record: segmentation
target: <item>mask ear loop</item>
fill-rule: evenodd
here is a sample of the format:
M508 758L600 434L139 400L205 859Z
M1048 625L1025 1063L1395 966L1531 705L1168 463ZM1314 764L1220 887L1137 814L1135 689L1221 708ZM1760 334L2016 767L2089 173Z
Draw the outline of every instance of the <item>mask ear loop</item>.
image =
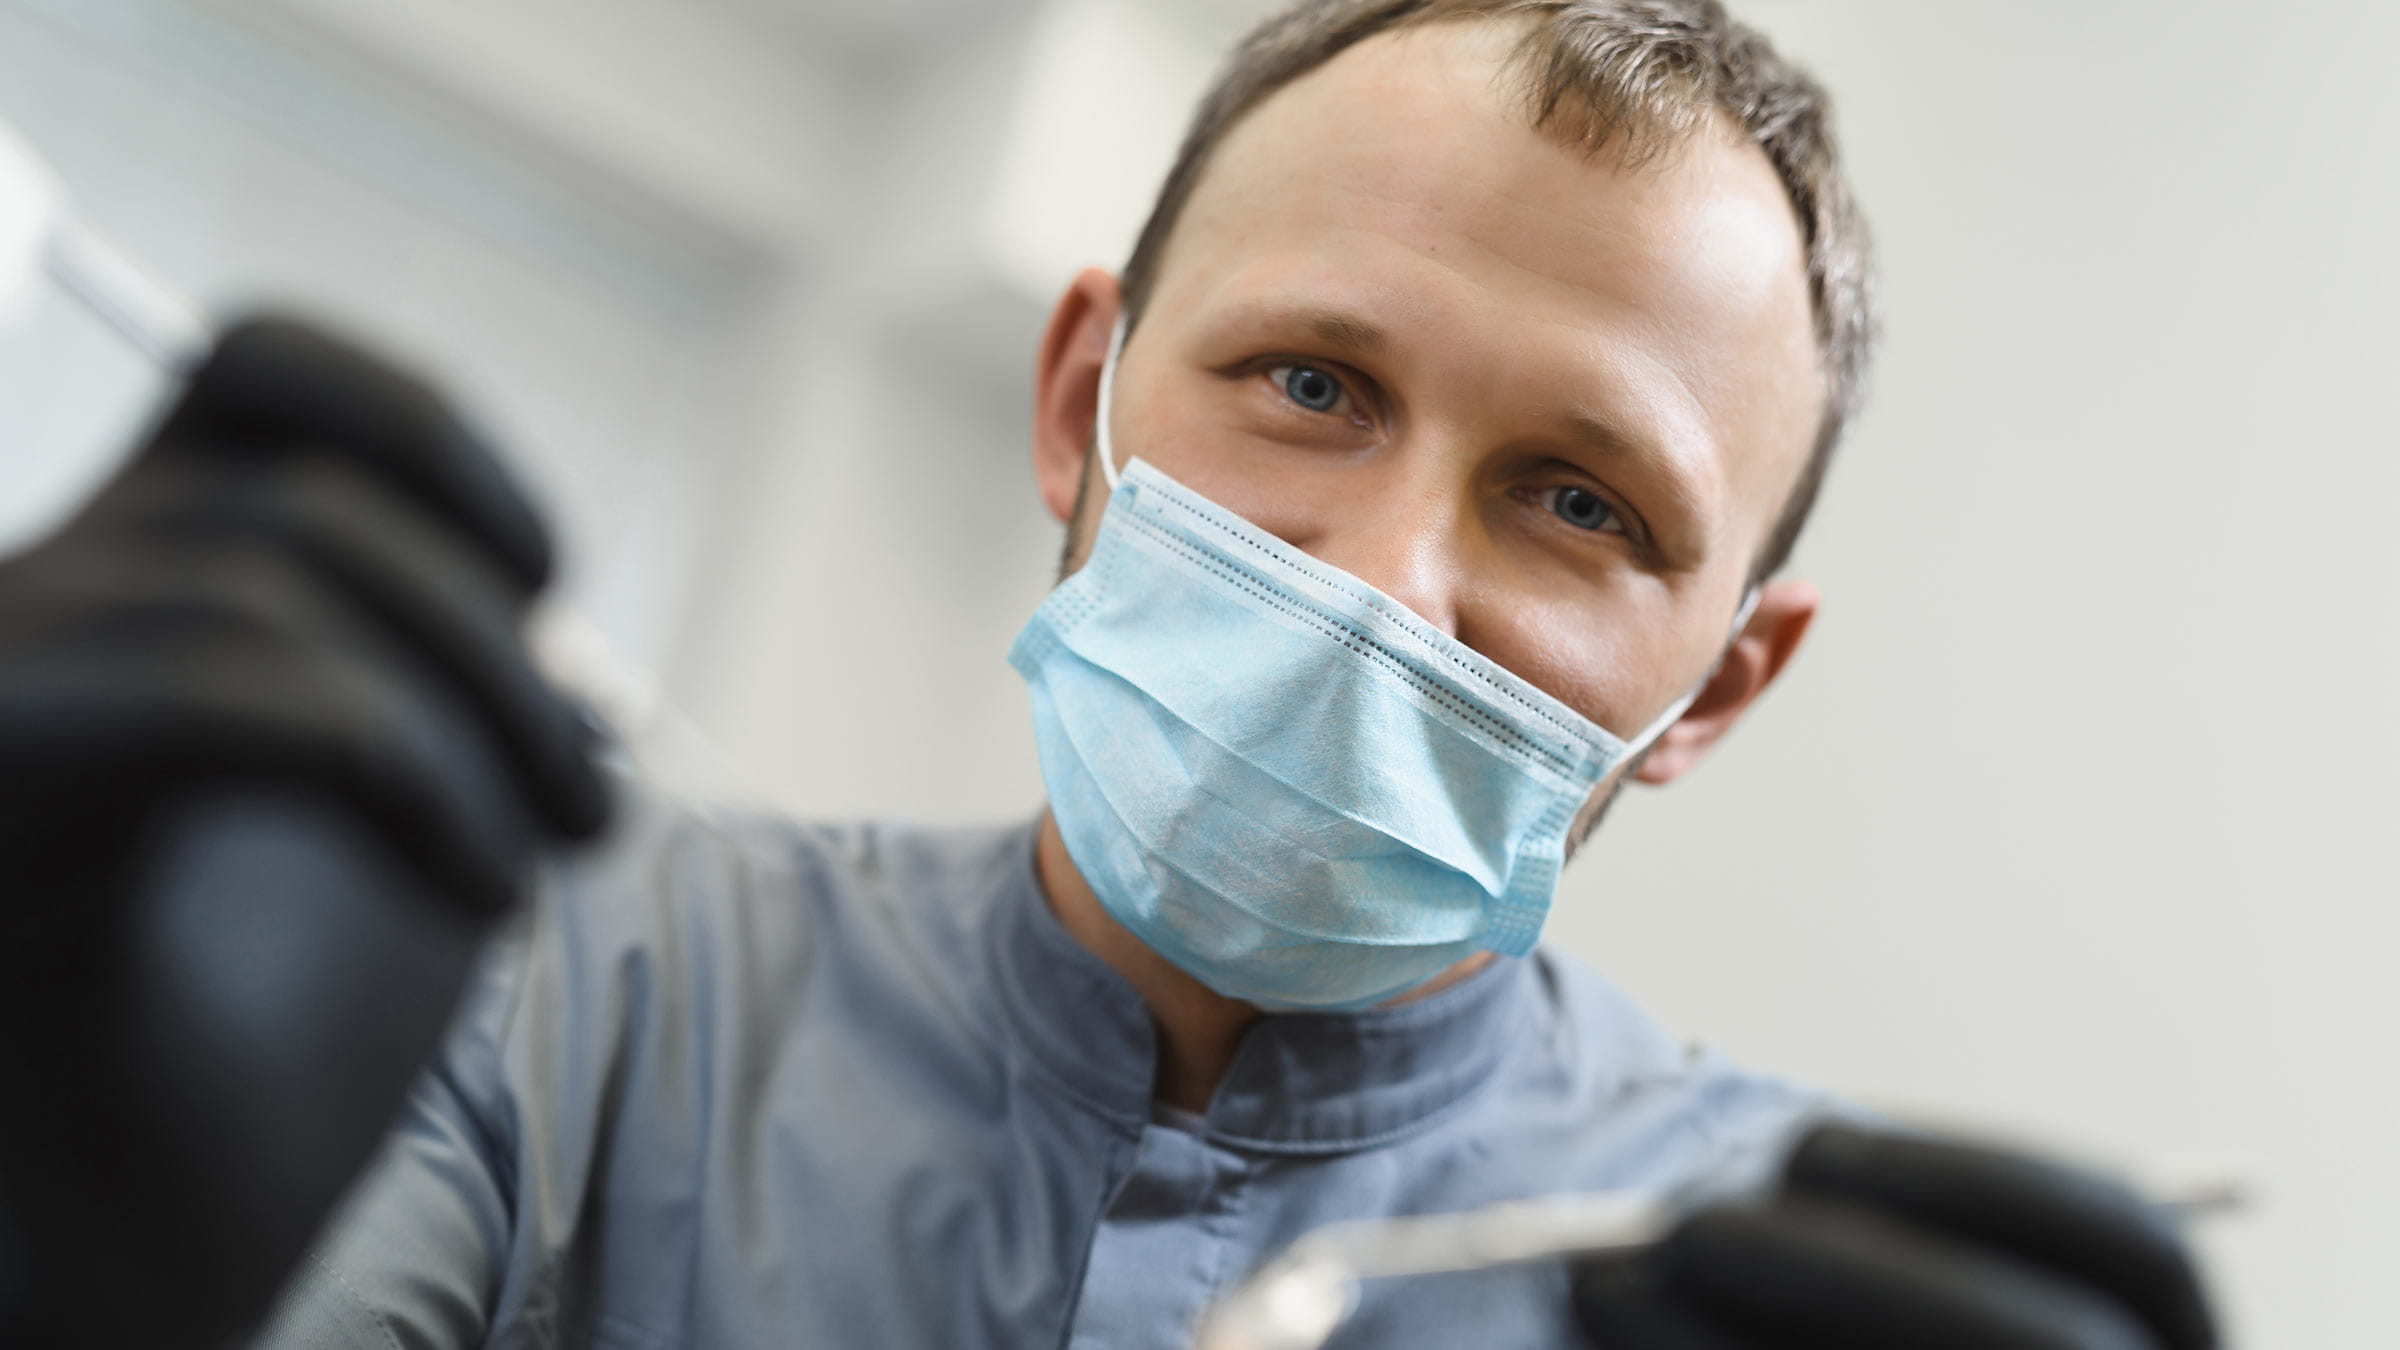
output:
M1122 307L1113 325L1110 342L1104 360L1097 400L1095 442L1105 484L1112 494L1118 485L1121 475L1115 463L1110 434L1110 423L1113 389L1120 357L1127 335L1127 316Z
M1622 762L1629 763L1645 751L1672 726L1685 715L1721 669L1724 658L1755 612L1761 598L1762 586L1754 582L1746 591L1730 626L1725 646L1707 674L1694 684L1641 732L1628 743L1628 750Z

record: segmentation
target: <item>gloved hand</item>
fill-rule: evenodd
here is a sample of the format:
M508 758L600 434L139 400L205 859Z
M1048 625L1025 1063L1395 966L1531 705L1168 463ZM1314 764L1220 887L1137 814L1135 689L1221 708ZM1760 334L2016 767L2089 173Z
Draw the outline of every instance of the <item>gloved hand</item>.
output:
M1779 1191L1761 1203L1706 1208L1686 1218L1662 1243L1638 1254L1589 1262L1575 1274L1576 1309L1591 1343L1602 1350L2192 1350L2215 1350L2219 1341L2198 1277L2170 1218L2122 1185L2023 1155L1836 1124L1815 1129L1794 1152Z
M148 443L75 519L31 550L0 563L0 1084L0 1339L16 1345L216 1345L254 1318L378 1139L444 1027L483 933L511 906L546 847L599 832L610 805L587 724L534 673L520 628L552 565L542 524L495 460L426 387L339 341L298 323L262 319L229 331Z

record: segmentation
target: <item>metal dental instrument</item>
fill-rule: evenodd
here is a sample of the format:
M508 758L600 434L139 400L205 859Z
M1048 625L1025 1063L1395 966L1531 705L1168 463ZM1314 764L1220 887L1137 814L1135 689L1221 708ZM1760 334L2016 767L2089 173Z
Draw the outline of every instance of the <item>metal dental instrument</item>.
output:
M1677 1216L1676 1208L1657 1192L1618 1191L1559 1195L1502 1203L1469 1212L1334 1224L1306 1235L1213 1307L1200 1325L1197 1350L1309 1350L1322 1345L1355 1308L1360 1282L1372 1278L1456 1273L1596 1255L1649 1245L1665 1235Z
M1474 1272L1550 1261L1575 1260L1645 1247L1663 1238L1685 1209L1669 1194L1648 1190L1564 1194L1507 1202L1468 1212L1334 1224L1307 1234L1212 1307L1199 1325L1196 1350L1312 1350L1323 1345L1356 1307L1360 1285L1367 1279ZM2240 1210L2248 1202L2247 1188L2227 1172L2193 1173L2144 1187L2159 1204L2186 1222Z
M0 319L5 319L14 288L44 276L169 377L181 377L196 367L216 343L216 326L200 307L103 236L76 220L49 166L4 123L0 121ZM617 655L589 620L551 600L535 614L531 639L543 672L603 714L608 724L629 736L660 727L675 736L684 758L706 766L728 783L749 784L724 766L731 762L657 692L654 680Z
M214 344L214 328L198 307L74 217L56 176L44 159L4 121L0 121L0 318L37 275L48 275L61 289L163 370L175 374L189 369Z
M68 218L56 218L43 244L42 268L60 287L161 368L172 373L188 370L214 345L214 331L205 314L102 237Z

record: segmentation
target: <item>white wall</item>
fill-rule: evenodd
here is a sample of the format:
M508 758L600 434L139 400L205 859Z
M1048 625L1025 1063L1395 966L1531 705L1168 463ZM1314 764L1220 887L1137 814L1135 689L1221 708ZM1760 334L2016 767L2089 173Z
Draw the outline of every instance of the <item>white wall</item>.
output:
M1688 786L1629 805L1564 897L1563 935L1673 1017L1748 1056L1904 1108L2015 1127L2128 1159L2177 1148L2229 1150L2249 1164L2260 1205L2208 1238L2251 1346L2400 1346L2400 1297L2385 1273L2400 1239L2400 1089L2383 1075L2400 1017L2400 885L2393 863L2400 660L2390 506L2400 489L2390 398L2400 347L2400 111L2385 93L2400 17L2365 3L2287 12L2239 4L1810 3L1776 0L1751 7L1832 83L1888 262L1891 333L1872 412L1840 467L1800 563L1829 596L1821 631L1754 724Z
M77 213L178 288L228 315L259 305L301 305L405 360L435 369L545 496L558 502L579 601L619 645L654 661L665 657L684 599L693 544L733 450L686 451L722 440L723 365L738 343L750 301L740 282L750 267L736 245L695 222L662 222L611 209L593 183L531 170L441 122L380 97L356 72L178 5L121 3L0 5L0 111L55 168ZM29 326L10 335L0 385L7 501L0 530L22 531L120 454L164 382L52 291Z
M2228 0L2035 8L1987 0L1751 0L1745 7L1832 83L1887 261L1892 331L1870 414L1842 460L1798 568L1826 587L1827 614L1786 683L1696 779L1625 803L1567 883L1555 931L1695 1036L1886 1106L2136 1161L2183 1148L2231 1151L2261 1203L2204 1238L2247 1345L2365 1350L2400 1344L2400 1295L2380 1269L2400 1239L2400 1095L2379 1074L2400 996L2382 967L2400 936L2389 844L2400 744L2389 509L2400 483L2388 417L2400 297L2400 107L2380 94L2400 17L2363 3L2284 14ZM577 543L579 594L763 792L805 811L956 817L1029 812L1039 795L1020 689L1001 653L1046 586L1057 541L1023 469L1030 350L1049 296L1081 260L1117 261L1208 65L1254 0L911 0L904 5L628 0L611 7L426 0L403 25L371 0L265 0L219 9L151 0L0 0L0 109L54 156L94 215L187 284L304 293L424 353L507 424ZM0 501L73 480L128 375L54 314L51 343L0 348L0 426L40 454L0 454ZM74 407L33 407L31 370L73 366ZM92 14L149 16L151 41L98 32ZM191 32L247 34L231 73Z

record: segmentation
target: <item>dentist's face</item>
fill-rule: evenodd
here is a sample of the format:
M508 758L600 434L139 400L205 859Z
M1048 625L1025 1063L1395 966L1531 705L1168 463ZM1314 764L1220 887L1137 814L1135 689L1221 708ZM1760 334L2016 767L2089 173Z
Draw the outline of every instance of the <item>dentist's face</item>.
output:
M1511 33L1489 24L1441 25L1369 40L1263 102L1221 144L1169 242L1159 281L1121 359L1110 431L1120 459L1137 456L1312 555L1353 573L1614 732L1631 736L1709 672L1725 643L1756 558L1810 452L1822 399L1798 225L1772 168L1758 149L1712 127L1675 153L1638 170L1579 155L1529 128L1511 90L1494 82ZM1084 482L1097 371L1118 302L1113 279L1093 271L1062 300L1043 353L1036 426L1037 468L1051 509L1071 521L1078 559L1106 496ZM1639 772L1655 782L1677 776L1730 726L1794 650L1817 602L1806 583L1775 583L1709 689Z

